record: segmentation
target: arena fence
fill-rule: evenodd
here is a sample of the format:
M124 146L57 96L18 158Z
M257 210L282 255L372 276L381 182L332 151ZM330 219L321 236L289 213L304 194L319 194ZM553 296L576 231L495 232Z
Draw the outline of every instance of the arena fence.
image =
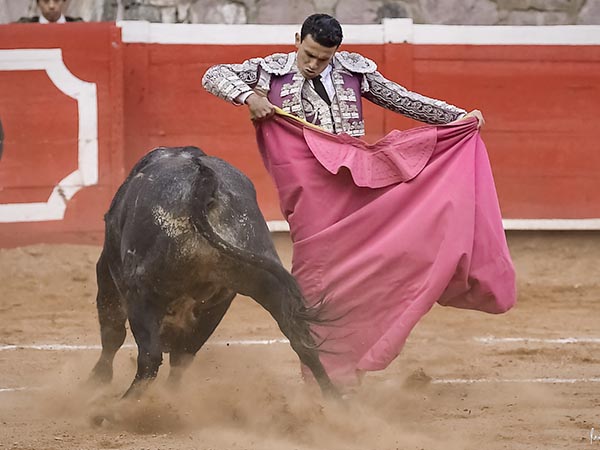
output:
M153 24L143 22L54 24L13 24L0 26L0 120L4 136L0 153L0 248L43 242L99 243L102 239L103 216L115 191L133 164L150 149L159 146L195 145L240 167L256 184L260 205L273 230L285 230L274 189L260 159L246 108L232 106L203 91L200 77L211 65L293 50L293 39L299 25L209 25ZM413 90L466 108L483 110L487 121L483 134L491 159L506 229L600 229L600 149L595 134L600 114L600 26L457 26L415 25L408 19L391 19L380 25L346 25L343 50L357 51L376 61L382 74ZM368 141L375 141L393 129L408 129L418 123L364 102Z

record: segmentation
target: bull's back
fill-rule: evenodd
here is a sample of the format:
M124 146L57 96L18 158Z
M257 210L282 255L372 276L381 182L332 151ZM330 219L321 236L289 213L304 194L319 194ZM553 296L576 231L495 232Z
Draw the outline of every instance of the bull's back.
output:
M160 253L162 260L177 259L180 264L184 258L192 264L195 256L205 259L215 257L215 251L207 248L204 236L214 235L233 249L251 255L259 255L275 261L279 261L267 227L257 204L255 190L250 180L237 169L220 159L208 156L195 147L179 148L159 148L148 153L133 169L117 193L109 211L106 216L107 240L112 242L128 274L139 270L142 259L147 266L150 258L158 259L155 253Z

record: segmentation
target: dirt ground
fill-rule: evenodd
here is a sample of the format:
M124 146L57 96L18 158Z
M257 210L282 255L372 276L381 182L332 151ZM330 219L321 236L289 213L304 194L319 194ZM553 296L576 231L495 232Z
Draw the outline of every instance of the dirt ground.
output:
M199 353L178 392L169 391L164 384L167 367L163 367L148 396L138 401L118 401L133 378L136 351L130 338L117 356L114 381L107 390L90 389L84 383L99 353L99 336L95 307L95 262L101 249L92 246L46 245L0 250L0 449L182 449L241 450L370 449L479 449L578 449L600 446L600 441L589 442L591 427L600 428L600 234L591 232L511 232L508 239L518 275L519 304L507 314L497 316L436 306L414 330L402 353L387 370L368 374L360 390L343 406L324 401L316 390L300 381L297 358L286 343L260 344L247 341L282 337L271 318L248 298L238 298L213 337ZM280 254L289 268L290 246L287 234L275 235ZM115 415L113 422L94 427L90 419L98 413L108 411ZM51 343L70 347L48 347Z

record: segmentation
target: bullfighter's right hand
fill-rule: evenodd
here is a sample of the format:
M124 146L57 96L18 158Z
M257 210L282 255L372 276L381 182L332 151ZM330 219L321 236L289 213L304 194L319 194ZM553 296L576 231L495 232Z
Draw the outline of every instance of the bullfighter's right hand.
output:
M275 106L269 102L269 100L265 97L255 93L251 93L245 101L248 106L250 112L251 120L256 120L260 121L272 117L275 113Z

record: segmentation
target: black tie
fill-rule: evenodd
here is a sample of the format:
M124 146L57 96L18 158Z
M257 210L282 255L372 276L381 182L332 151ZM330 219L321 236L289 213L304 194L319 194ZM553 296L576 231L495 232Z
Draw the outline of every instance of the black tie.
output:
M312 79L314 80L313 81L314 89L323 100L329 105L331 105L331 101L323 84L321 80L321 76L319 75Z

